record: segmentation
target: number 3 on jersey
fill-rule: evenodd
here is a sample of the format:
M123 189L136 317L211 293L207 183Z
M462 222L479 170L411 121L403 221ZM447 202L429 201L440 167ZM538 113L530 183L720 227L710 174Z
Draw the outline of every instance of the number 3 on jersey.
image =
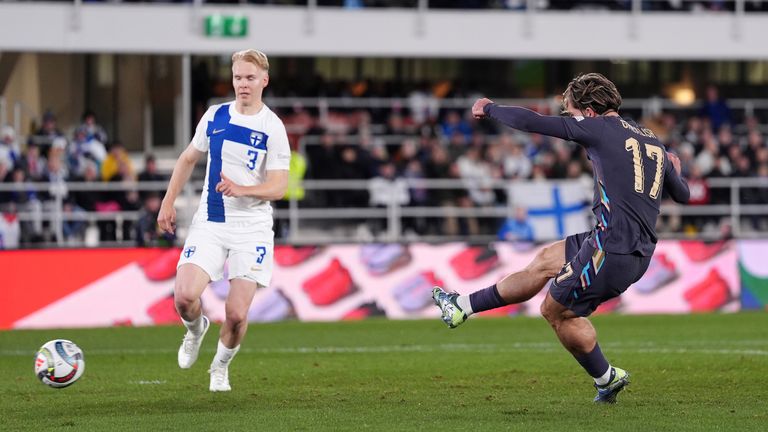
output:
M249 160L247 166L248 168L252 170L256 168L256 162L258 158L259 152L255 150L251 149L249 149L247 153Z
M634 190L639 193L644 193L645 187L644 169L643 162L643 157L640 144L636 138L630 138L625 141L625 149L632 152L634 169ZM664 162L664 150L659 147L654 145L644 144L647 156L656 162L656 169L652 185L648 195L655 200L659 195Z
M256 249L257 256L256 257L256 261L258 264L262 264L264 259L267 252L267 251L266 247L262 246L257 246Z

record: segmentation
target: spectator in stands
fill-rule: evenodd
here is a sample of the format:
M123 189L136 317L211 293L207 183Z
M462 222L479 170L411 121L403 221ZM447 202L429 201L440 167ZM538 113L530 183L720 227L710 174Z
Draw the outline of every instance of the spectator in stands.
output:
M522 144L510 135L505 134L501 136L500 141L503 145L505 154L503 162L503 169L504 177L508 179L526 179L531 176L532 168L531 160L525 156Z
M720 150L718 141L712 137L707 137L703 143L703 149L696 157L696 164L699 168L704 176L708 175L710 171L715 167L716 160L720 158Z
M452 161L456 161L460 156L464 155L466 151L469 146L466 136L460 132L456 131L449 138L447 149L449 157Z
M88 212L95 212L103 214L108 213L112 213L120 210L120 206L114 197L114 193L103 191L77 191L72 193L73 202L78 206ZM77 181L89 184L96 184L101 183L100 177L96 163L90 160L86 160L83 169L82 175L76 179ZM97 222L100 240L112 240L116 239L116 225L113 221L103 220Z
M33 214L31 220L21 223L22 233L22 242L27 243L41 241L43 232L42 210L42 206L37 192L26 184L28 180L25 171L22 167L16 167L5 180L15 186L13 190L7 193L0 202L8 202L12 203L15 209L21 212L25 212Z
M763 147L756 150L755 156L751 159L748 155L747 157L756 162L753 163L759 168L761 165L768 164L768 147Z
M29 178L30 181L41 181L45 173L46 160L44 156L41 155L39 146L34 142L30 142L27 147L26 152L23 154L19 165L25 172L25 176Z
M333 179L338 178L339 172L339 168L341 163L337 151L337 140L335 136L328 132L324 132L321 136L319 145L310 145L307 147L308 165L308 177L313 179L322 180ZM329 191L321 190L314 194L316 197L316 204L321 207L330 206L337 191Z
M464 184L468 190L470 198L476 205L485 206L493 204L494 200L494 195L490 187L491 173L490 167L481 157L481 149L474 147L470 147L457 161L459 172Z
M554 160L549 177L553 179L561 179L566 178L567 174L568 165L573 158L572 150L565 142L559 141L555 147L555 151L553 155Z
M526 251L531 249L534 244L534 229L528 217L527 210L523 207L515 207L513 217L507 218L499 230L497 234L498 239L504 241L511 242L514 248L519 251Z
M701 134L704 127L704 123L700 117L696 116L691 116L686 122L685 130L682 133L682 139L696 148L700 148L700 143L699 143Z
M47 111L43 116L42 123L39 129L31 136L28 144L34 144L38 146L41 155L46 157L53 143L54 138L60 137L64 137L64 134L58 129L56 117L51 111Z
M98 164L101 164L107 156L107 152L103 142L93 138L88 139L88 131L81 126L76 129L72 141L67 148L68 162L71 171L78 174L82 174L85 158L94 161Z
M534 162L538 156L543 153L547 153L552 151L552 138L538 134L533 133L529 134L522 134L516 130L515 135L519 140L525 144L525 154Z
M402 141L399 149L394 158L395 166L397 173L403 173L410 162L414 160L420 160L421 156L419 153L419 149L415 140L411 138L407 138Z
M462 119L460 113L457 111L452 110L447 113L444 120L441 124L442 137L451 137L455 134L458 133L462 134L467 142L471 141L473 131L469 124L466 120Z
M14 129L10 126L7 125L0 128L0 163L5 163L9 170L14 168L21 158L21 154ZM2 177L0 177L0 181L2 181Z
M396 167L392 162L383 164L380 168L379 174L370 180L368 190L370 198L370 203L371 207L387 208L394 203L402 206L407 205L410 201L410 197L407 183L402 177L398 177ZM385 226L384 219L372 218L369 225L374 234L382 232Z
M69 177L68 171L66 165L63 161L63 154L61 150L57 149L52 149L49 155L46 166L46 170L41 180L50 184L48 189L40 192L40 198L44 205L44 209L49 210L53 210L53 203L48 202L57 198L63 199L68 196L67 184L66 183Z
M423 185L423 181L425 177L424 169L421 161L414 158L406 167L402 175L405 179L410 181L409 188L409 193L410 199L408 205L419 207L428 206L430 201L428 190ZM423 217L414 217L404 219L404 228L407 233L410 230L420 235L427 233L427 218Z
M733 169L731 176L736 178L741 177L750 177L754 175L754 171L752 169L752 164L749 158L743 155L740 155L735 158Z
M379 172L381 165L390 162L389 154L387 150L387 146L381 143L371 145L370 152L370 156L367 161L367 170L370 174L372 178L374 176Z
M3 206L0 210L0 250L15 249L19 247L21 235L21 226L14 204L10 203Z
M4 183L10 179L12 168L11 164L7 161L0 159L0 183ZM8 201L7 192L0 192L0 204L4 202Z
M431 119L433 120L437 118L439 109L439 102L432 93L432 92L427 82L423 82L414 89L410 94L408 98L409 107L414 123L424 125Z
M351 119L352 123L349 131L349 135L368 138L369 140L373 135L371 115L368 110L358 110L352 114Z
M155 247L160 246L165 247L174 245L175 240L175 233L167 233L159 229L157 222L157 217L160 209L161 199L159 192L151 191L147 195L135 226L135 235L137 246L142 247Z
M752 203L765 205L764 204L768 203L768 188L766 187L752 189L754 195L749 199ZM753 226L756 230L765 232L768 231L768 217L765 215L756 215L753 220ZM768 160L767 160L758 165L756 176L764 181L768 181ZM763 149L766 156L766 159L768 159L768 149Z
M70 242L78 241L83 239L85 231L87 227L87 223L84 210L75 204L74 199L68 198L62 202L62 210L65 217L62 223L62 234L65 241Z
M706 205L710 204L710 189L707 181L703 177L702 171L699 166L695 165L690 169L688 182L690 193L690 198L688 204L693 206ZM693 231L701 231L705 223L710 222L712 218L708 218L696 215L684 216L682 222L683 224L693 228Z
M291 157L289 166L288 183L284 197L280 200L273 201L272 204L276 209L285 210L289 208L289 202L293 200L301 202L305 197L305 190L303 183L307 170L308 166L306 157L298 151L296 143L291 141ZM286 239L289 235L289 225L286 218L281 218L275 217L273 229L277 237Z
M392 135L396 136L407 135L412 135L415 131L412 125L408 125L405 120L401 113L397 111L393 111L388 117L385 132L386 135Z
M82 122L78 128L85 133L85 140L88 141L95 140L101 143L106 143L108 139L107 133L103 127L96 122L96 113L89 109L82 114Z
M745 155L752 160L756 160L757 156L761 149L766 149L765 141L762 134L758 129L749 131L745 140L747 142L743 146Z
M712 132L717 133L723 125L730 125L732 122L731 111L725 99L720 97L718 88L712 84L706 87L706 93L705 100L700 110L700 115L709 120Z
M122 180L126 177L134 178L134 172L132 163L128 154L124 147L120 141L114 141L110 147L108 155L104 160L101 167L101 176L104 181L112 181L116 176L120 175Z
M353 146L345 146L340 153L340 164L337 178L341 179L355 181L364 180L369 179L365 166L360 162L358 148ZM331 204L340 207L366 207L369 202L368 192L364 189L354 189L341 192L335 191Z
M439 145L432 147L431 157L426 163L424 167L425 178L434 179L458 178L458 170L452 170L452 163L445 148ZM463 190L445 189L433 189L429 191L429 201L432 206L449 207L453 207L457 205L457 199L467 193ZM443 217L432 220L428 225L432 230L431 234L443 234L447 233L456 234L458 231L458 225L456 217L452 212L447 211Z
M156 157L152 154L146 154L144 161L144 169L138 176L138 182L149 182L166 181L168 177L158 172ZM145 200L149 193L149 192L143 189L140 193L141 200ZM161 193L161 200L164 195L164 190Z
M768 202L768 187L763 186L761 187L743 187L741 197L743 204L764 205ZM747 227L757 231L764 231L768 230L768 221L765 214L760 215L750 215L746 217ZM755 176L764 180L768 179L768 162L762 162L756 165ZM768 149L761 149L766 151L764 158L768 158Z
M138 179L140 181L166 181L168 177L158 172L156 157L152 154L146 154L145 159L144 170L139 174Z
M113 199L118 203L120 211L139 211L142 207L142 203L141 198L136 186L136 179L133 171L131 165L121 162L119 166L118 174L112 177L111 182L121 184L121 190L113 192ZM123 224L123 238L130 238L133 234L133 220L126 220Z
M89 212L97 211L97 203L106 201L104 196L106 192L98 191L79 191L73 191L71 195L74 203L79 207ZM95 161L86 161L81 174L73 179L74 181L93 185L101 182L100 181Z
M723 124L720 128L717 134L717 139L720 149L726 149L733 145L739 145L735 141L731 128L731 124Z

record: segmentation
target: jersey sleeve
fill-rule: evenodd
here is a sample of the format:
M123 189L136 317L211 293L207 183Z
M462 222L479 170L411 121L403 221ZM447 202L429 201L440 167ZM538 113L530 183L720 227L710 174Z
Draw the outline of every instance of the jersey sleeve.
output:
M522 131L542 134L576 142L585 146L590 146L597 142L602 134L605 122L594 118L553 116L545 116L523 107L509 106L503 106L495 104L487 104L484 109L486 115L508 126Z
M665 154L666 164L664 182L664 189L675 202L684 204L687 203L690 197L690 191L687 182L678 174L673 165Z
M207 128L208 124L212 119L212 115L214 111L213 107L209 107L209 108L204 114L198 123L193 137L191 142L194 148L202 152L207 152L209 149L209 141L207 135Z
M270 135L268 143L266 159L266 170L288 170L290 165L291 152L285 127L281 120L275 116L275 123Z

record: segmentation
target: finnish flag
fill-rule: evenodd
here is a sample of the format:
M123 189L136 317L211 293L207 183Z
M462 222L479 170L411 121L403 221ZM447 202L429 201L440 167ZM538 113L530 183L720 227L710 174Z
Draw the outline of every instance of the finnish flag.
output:
M514 207L522 207L527 210L529 223L533 226L535 241L544 241L564 238L569 235L587 231L591 228L592 216L590 210L590 202L589 191L585 189L584 184L579 182L540 182L516 182L510 185L510 204Z

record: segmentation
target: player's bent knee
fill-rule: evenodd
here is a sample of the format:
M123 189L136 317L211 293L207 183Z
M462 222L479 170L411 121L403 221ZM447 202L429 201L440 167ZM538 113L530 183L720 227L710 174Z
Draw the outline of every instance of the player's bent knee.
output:
M177 310L185 310L191 307L198 300L195 296L190 293L183 290L175 292L174 298L174 302Z
M552 277L556 276L564 264L564 255L560 253L560 249L556 246L547 246L540 250L537 254L535 258L528 267L527 270L540 277Z
M231 325L235 326L239 326L247 323L247 310L239 311L241 310L226 310L226 319Z
M554 315L552 309L548 306L547 301L545 301L541 303L540 308L540 312L541 314L548 322L553 323L554 319Z
M540 313L553 327L557 325L563 321L566 317L564 312L566 312L569 310L563 308L563 306L558 303L548 294L544 301L540 304Z

